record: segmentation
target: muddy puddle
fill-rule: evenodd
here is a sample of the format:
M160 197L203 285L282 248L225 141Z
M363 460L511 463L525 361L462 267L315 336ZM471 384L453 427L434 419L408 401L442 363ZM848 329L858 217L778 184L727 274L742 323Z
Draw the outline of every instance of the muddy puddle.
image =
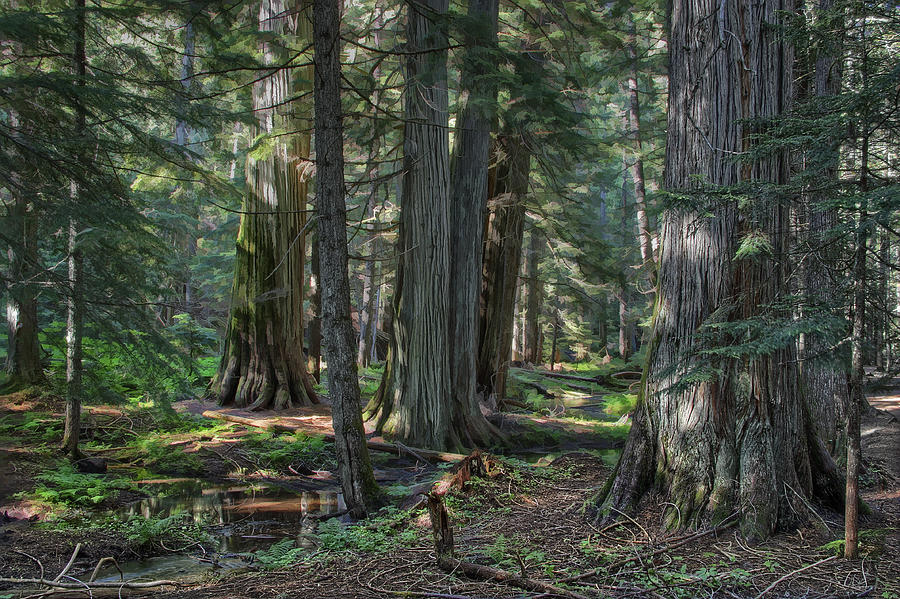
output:
M311 491L295 491L272 484L222 484L196 479L164 479L139 482L139 488L149 496L114 513L121 518L139 517L150 518L183 518L203 526L213 539L213 544L205 543L203 547L187 538L181 546L168 548L180 552L169 555L120 563L103 569L96 580L102 581L168 579L187 580L199 578L210 572L245 569L252 566L252 552L269 547L276 542L289 538L296 540L298 546L309 546L306 535L312 532L315 525L304 517L341 513L345 508L342 495L336 488Z

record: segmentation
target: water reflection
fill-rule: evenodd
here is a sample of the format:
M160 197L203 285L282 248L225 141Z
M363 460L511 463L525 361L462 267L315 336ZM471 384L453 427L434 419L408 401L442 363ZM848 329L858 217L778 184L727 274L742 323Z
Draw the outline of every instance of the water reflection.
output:
M293 538L299 546L308 546L308 537L316 525L303 517L336 513L346 509L342 494L334 489L295 492L273 485L223 485L197 479L165 479L139 482L138 486L150 496L115 512L120 517L166 518L179 515L205 527L214 537L213 551L198 555L174 554L119 564L126 580L158 578L185 579L198 577L211 570L243 568L248 566L247 553L267 547L282 539ZM120 574L114 567L103 570L98 581L119 581Z

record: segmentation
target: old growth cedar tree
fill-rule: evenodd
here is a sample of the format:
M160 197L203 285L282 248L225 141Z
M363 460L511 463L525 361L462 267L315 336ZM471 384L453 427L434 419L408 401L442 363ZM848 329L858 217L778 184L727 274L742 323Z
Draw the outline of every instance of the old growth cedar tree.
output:
M738 337L728 341L730 323L787 317L776 304L786 291L787 205L776 198L772 186L788 181L789 160L783 151L749 158L756 119L775 117L788 109L792 94L792 47L780 37L778 26L790 6L781 0L748 1L674 0L670 25L670 85L665 187L669 193L691 198L665 214L662 230L659 288L646 380L622 458L608 488L598 497L602 508L630 509L654 486L672 505L665 514L669 525L687 527L719 522L738 512L744 533L764 538L805 511L802 498L815 497L841 505L843 493L833 463L816 434L799 382L793 343L760 349L734 350ZM752 190L742 203L720 190L738 185Z
M449 282L450 278L448 93L447 88L447 35L442 20L448 9L448 0L426 0L408 3L407 28L404 145L404 173L399 229L397 274L395 283L393 333L382 381L366 412L375 420L377 429L409 445L438 449L461 446L467 442L451 425L452 404L449 363Z
M308 376L303 351L303 309L304 257L308 179L311 175L310 148L311 102L303 96L312 81L311 67L290 64L295 47L304 47L312 42L312 29L307 0L262 0L259 6L258 21L260 30L274 34L259 43L265 62L274 67L271 73L254 83L252 92L254 112L257 118L251 138L262 136L259 146L249 153L246 166L247 188L242 205L230 314L223 355L210 389L221 404L256 409L281 408L318 402Z

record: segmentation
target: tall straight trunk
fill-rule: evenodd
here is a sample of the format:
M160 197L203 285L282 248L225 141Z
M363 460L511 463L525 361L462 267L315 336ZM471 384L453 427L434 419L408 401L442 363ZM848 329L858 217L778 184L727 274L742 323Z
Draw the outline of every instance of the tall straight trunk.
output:
M12 239L8 250L9 278L7 305L7 357L6 370L12 384L34 385L43 381L43 371L41 365L37 305L37 298L33 281L38 269L37 221L31 207L18 190L14 189L10 214L6 221ZM14 115L10 115L11 129L16 129L18 125Z
M885 343L887 328L889 320L887 297L888 281L888 266L890 242L888 232L882 232L878 252L878 261L877 312L878 316L875 320L875 365L877 370L885 371Z
M640 119L640 104L638 92L638 76L635 27L633 20L629 25L625 48L629 64L629 70L627 80L627 101L626 122L631 140L632 154L629 166L634 189L636 214L639 234L639 244L643 268L652 287L656 285L656 267L647 211Z
M846 371L846 354L837 353L832 348L835 340L808 333L803 338L800 350L802 382L819 436L832 456L843 456L846 447L845 414L849 393ZM838 209L827 206L827 197L819 197L811 192L803 195L807 224L803 242L809 246L803 257L804 303L826 313L833 313L844 308L834 306L835 298L840 297L840 291L831 274L838 268L841 257L840 244L833 234L839 223ZM823 100L840 92L841 64L834 56L823 54L814 58L811 99ZM828 163L823 167L820 179L829 184L836 183L839 152L836 145L829 150ZM813 16L832 10L833 0L819 0ZM821 152L823 148L816 148L814 152Z
M352 516L361 518L374 506L378 492L369 456L361 414L360 395L355 351L356 347L350 311L343 148L343 132L340 95L340 0L313 0L315 75L314 79L317 183L317 205L319 237L324 348L329 368L328 383L341 484L345 502Z
M79 445L81 414L83 368L82 361L83 351L84 297L83 256L78 237L78 226L74 218L70 216L68 236L68 280L67 319L66 382L66 409L62 449L64 453L74 460L80 457ZM86 66L86 27L85 0L75 0L73 68L76 87L85 86ZM85 137L86 112L82 102L84 98L75 98L75 139L80 140ZM81 188L75 180L70 183L70 193L73 205L77 206L81 198Z
M541 330L540 318L543 300L543 284L540 279L539 266L545 245L544 238L537 229L534 222L532 225L528 253L526 259L526 286L525 347L525 363L538 364L542 363Z
M309 325L308 370L316 382L321 382L321 359L322 329L321 316L322 312L321 285L320 238L317 226L312 232L311 241L310 278L309 282L311 319Z
M531 155L521 135L514 133L498 135L497 146L500 159L495 171L492 198L489 203L485 234L480 309L477 372L477 383L479 391L485 398L493 396L499 399L504 398L512 339L515 293L522 251L525 212L524 200L528 190Z
M550 368L551 372L555 369L555 365L558 360L558 347L559 329L560 325L559 320L559 306L554 304L553 333L550 355Z
M368 366L371 360L372 349L377 329L377 320L375 316L377 292L375 286L377 261L373 258L377 255L378 230L369 235L364 244L368 249L369 260L366 262L363 277L363 294L359 316L359 332L357 362L362 367ZM376 108L372 114L372 134L368 144L368 156L366 170L371 186L364 212L364 219L370 217L373 228L377 228L378 221L376 208L379 186L379 156L382 138L380 132L379 112ZM383 15L378 11L373 22L374 47L380 47L381 41L380 33L383 27ZM372 68L372 82L377 87L381 78L381 63L379 62ZM372 106L381 106L382 91L379 87L372 91Z
M858 554L858 536L859 474L861 461L860 442L860 412L865 401L863 359L867 269L866 264L868 239L867 216L865 205L860 213L856 236L856 248L854 254L853 279L853 304L851 344L852 348L852 358L850 378L850 393L847 408L846 428L847 444L845 523L845 558L856 558ZM864 139L863 153L867 154L868 139Z
M790 163L782 151L739 162L733 156L749 154L756 121L787 112L792 92L792 48L778 31L782 11L792 8L780 0L674 0L669 23L670 83L666 175L667 192L694 195L699 208L685 206L666 212L662 231L658 294L646 376L625 450L610 484L601 495L603 509L631 510L648 490L655 488L671 506L664 515L668 526L693 527L708 522L717 523L737 513L744 534L763 538L790 524L805 510L802 497L817 497L835 506L843 503L843 489L834 464L816 436L804 394L800 393L793 343L759 352L715 353L721 347L741 348L746 322L787 320L791 317L779 304L786 292L787 260L784 235L787 225L785 201L765 201L769 194L750 191L748 202L740 202L706 190L740 184L765 187L787 183ZM713 322L736 327L706 331L701 325Z
M175 125L175 144L187 148L191 131L185 116L188 112L194 74L195 32L193 22L196 15L196 6L190 1L184 26L184 49L181 59L181 71L180 75L182 91L176 98L177 109L179 113ZM191 264L197 254L197 228L193 226L180 233L179 244L187 259L183 273L181 307L184 312L196 316L198 305L196 301L195 284L192 277ZM191 192L186 199L188 204L182 208L195 224L199 220L198 203Z
M627 360L631 356L630 347L630 342L631 338L629 314L628 312L627 291L623 283L616 296L618 301L618 314L619 318L618 325L618 351L619 355L623 360Z
M451 162L450 229L450 301L449 305L450 363L450 383L454 404L450 415L456 428L467 431L469 445L487 445L495 433L480 411L477 383L478 322L482 264L484 215L487 203L491 129L496 113L497 83L494 77L484 76L491 63L497 41L498 0L469 0L465 36L466 48L461 65L459 112Z
M264 156L249 154L246 168L248 182L243 204L239 230L231 310L223 355L211 390L221 404L254 409L281 408L318 402L308 375L303 350L303 300L307 181L310 174L310 111L307 99L291 100L308 91L312 75L310 67L290 65L276 69L253 85L253 108L258 119L250 136L280 134L283 129L297 132L269 140L271 148ZM302 47L311 41L311 26L308 15L309 4L293 0L262 0L259 9L259 28L271 34L259 43L265 62L271 65L282 65L291 58L291 47ZM292 38L295 44L284 44L284 40Z
M425 0L408 3L404 141L405 165L401 202L397 273L395 281L393 335L382 382L366 411L376 419L376 429L410 445L438 449L469 445L466 432L451 426L452 412L449 360L450 347L448 327L450 280L448 95L447 86L447 37L443 20L449 7L448 0Z

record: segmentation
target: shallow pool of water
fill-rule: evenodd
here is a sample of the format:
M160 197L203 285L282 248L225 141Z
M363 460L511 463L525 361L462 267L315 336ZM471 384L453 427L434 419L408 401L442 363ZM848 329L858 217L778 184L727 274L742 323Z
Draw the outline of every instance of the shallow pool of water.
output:
M312 532L313 526L303 516L317 516L341 512L345 507L342 494L336 489L309 491L294 491L271 484L224 484L195 479L162 479L138 482L138 486L149 496L114 513L120 517L164 518L180 514L205 527L215 540L211 552L208 544L204 550L195 545L190 556L179 553L118 564L125 579L186 579L199 577L212 570L246 568L249 564L247 553L267 547L280 540L294 537L302 547L305 534ZM115 581L122 577L114 565L101 571L98 580Z

